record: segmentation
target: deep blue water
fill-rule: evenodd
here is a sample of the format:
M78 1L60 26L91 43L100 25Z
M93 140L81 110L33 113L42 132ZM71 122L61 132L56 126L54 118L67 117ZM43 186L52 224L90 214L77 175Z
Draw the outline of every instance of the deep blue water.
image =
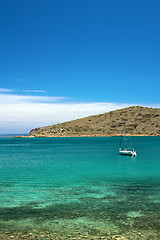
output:
M160 239L160 137L132 137L132 142L137 152L137 157L119 156L118 151L120 137L89 137L87 138L0 138L0 233L20 231L18 232L46 231L52 231L55 236L60 236L65 239L66 236L74 237L81 236L111 236L115 234L133 239L153 239Z

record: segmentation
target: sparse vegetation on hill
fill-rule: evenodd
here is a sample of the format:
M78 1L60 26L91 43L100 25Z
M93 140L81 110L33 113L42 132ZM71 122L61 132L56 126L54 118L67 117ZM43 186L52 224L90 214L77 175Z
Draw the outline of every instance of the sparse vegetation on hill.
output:
M30 131L29 136L42 137L70 136L117 136L122 134L125 119L127 122L127 126L126 131L128 135L144 135L149 136L160 135L160 109L143 107L137 106L130 107L102 114L96 115L58 124L34 129Z

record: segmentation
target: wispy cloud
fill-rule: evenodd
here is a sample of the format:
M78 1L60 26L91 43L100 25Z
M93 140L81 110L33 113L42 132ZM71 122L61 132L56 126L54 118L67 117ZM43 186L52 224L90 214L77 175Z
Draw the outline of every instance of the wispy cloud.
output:
M0 93L8 93L16 91L12 89L0 88Z
M47 91L43 90L19 90L19 92L23 92L36 93L45 93Z
M22 82L26 80L22 78L21 78L17 79L16 78L16 82Z
M47 91L43 90L20 90L10 89L4 88L0 88L0 93L5 93L18 92L16 93L22 92L35 93L44 93Z
M11 94L0 93L0 104L13 104L11 105L15 104L30 103L36 103L53 102L58 102L67 98L64 97L54 96L41 96L29 95L15 94L9 93Z

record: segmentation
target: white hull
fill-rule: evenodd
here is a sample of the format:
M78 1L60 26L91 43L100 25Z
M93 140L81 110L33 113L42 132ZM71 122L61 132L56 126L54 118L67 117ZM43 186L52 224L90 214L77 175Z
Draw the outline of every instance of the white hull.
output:
M119 149L119 151L120 155L133 156L135 157L136 156L136 152L131 150L123 150Z

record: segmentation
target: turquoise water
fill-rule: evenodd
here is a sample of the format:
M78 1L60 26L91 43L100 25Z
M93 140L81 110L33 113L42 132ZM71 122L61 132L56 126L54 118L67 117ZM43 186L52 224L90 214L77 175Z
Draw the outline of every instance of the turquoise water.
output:
M131 137L134 146L137 151L137 157L119 156L118 151L120 137L89 137L87 138L0 138L0 233L5 235L10 233L33 234L37 236L43 235L43 239L47 239L47 234L55 238L58 236L64 239L100 237L104 237L107 239L112 236L122 236L128 239L160 239L160 137Z

